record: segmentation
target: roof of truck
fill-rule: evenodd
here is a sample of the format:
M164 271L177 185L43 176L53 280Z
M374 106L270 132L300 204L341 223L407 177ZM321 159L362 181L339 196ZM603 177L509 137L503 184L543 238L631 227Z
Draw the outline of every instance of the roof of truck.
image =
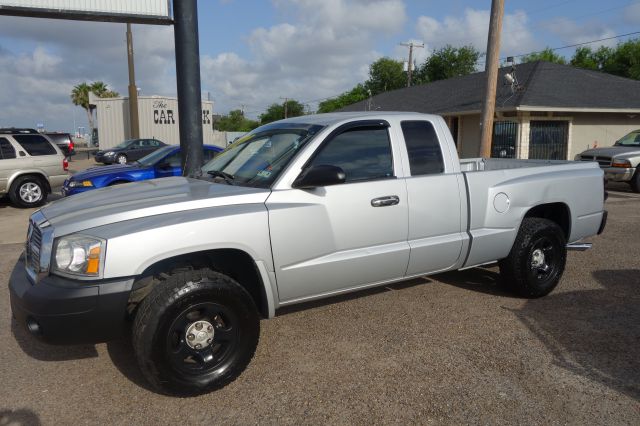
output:
M335 124L343 121L361 118L362 119L383 119L390 116L418 117L419 116L424 118L430 116L427 114L410 112L396 111L353 111L349 112L337 112L321 114L299 116L279 121L279 123L295 123L314 124L326 126Z

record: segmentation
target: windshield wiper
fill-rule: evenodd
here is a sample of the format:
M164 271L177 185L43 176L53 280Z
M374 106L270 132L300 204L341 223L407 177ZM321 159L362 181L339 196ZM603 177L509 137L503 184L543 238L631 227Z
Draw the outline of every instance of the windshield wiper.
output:
M233 179L234 181L235 177L234 176L228 173L221 171L215 170L211 170L206 173L214 177L219 177L223 178L226 183L230 185L234 185Z

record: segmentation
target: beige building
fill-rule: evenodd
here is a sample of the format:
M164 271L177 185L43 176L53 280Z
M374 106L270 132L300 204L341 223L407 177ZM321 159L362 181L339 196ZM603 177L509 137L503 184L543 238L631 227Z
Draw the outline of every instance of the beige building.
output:
M595 146L609 146L630 131L640 128L640 82L599 72L539 61L500 69L496 99L496 112L491 157L550 159L573 159L578 153ZM485 87L484 72L383 93L368 100L345 107L345 112L365 109L411 111L439 114L445 117L451 129L461 157L466 158L479 156L481 108Z

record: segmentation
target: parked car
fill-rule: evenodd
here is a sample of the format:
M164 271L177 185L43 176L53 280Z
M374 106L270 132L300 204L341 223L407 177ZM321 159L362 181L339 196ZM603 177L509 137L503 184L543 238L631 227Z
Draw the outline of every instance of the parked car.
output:
M61 185L67 177L68 162L58 147L45 136L32 129L6 128L8 129L0 129L0 196L8 194L13 204L23 208L36 207L45 203L52 188Z
M545 296L557 286L565 267L567 249L587 249L590 245L579 240L601 233L606 222L603 172L592 162L497 159L459 160L448 126L441 117L416 113L360 112L302 116L264 125L243 137L202 167L202 177L172 177L101 189L60 200L31 215L26 254L16 265L9 282L13 316L33 336L57 343L89 343L118 338L132 327L132 345L142 374L159 391L174 394L198 394L219 388L234 380L249 364L259 341L260 317L273 318L277 308L424 275L498 262L505 285L526 299Z
M574 160L581 161L596 161L604 171L606 178L610 181L629 183L634 192L640 193L640 128L629 133L617 141L610 147L595 148L584 151L576 156Z
M74 148L74 144L70 134L66 133L54 132L56 133L44 133L48 138L57 145L66 157L69 157L75 154Z
M107 164L114 164L112 163L125 164L137 160L145 156L162 147L167 146L165 143L155 139L133 139L131 140L127 140L116 146L110 149L97 151L94 157L96 162Z
M124 165L120 164L94 167L75 174L64 182L62 190L63 197L99 188L132 182L172 176L178 176L182 175L180 146L165 146L138 160ZM210 160L223 149L216 146L204 145L203 158L205 162Z

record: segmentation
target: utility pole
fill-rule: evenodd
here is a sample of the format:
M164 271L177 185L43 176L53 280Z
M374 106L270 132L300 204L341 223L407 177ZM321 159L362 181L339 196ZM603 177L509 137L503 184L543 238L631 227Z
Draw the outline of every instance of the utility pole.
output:
M289 98L285 97L280 97L280 99L284 99L284 117L285 119L288 118L288 102Z
M491 155L491 147L493 131L493 125L495 110L495 103L497 84L499 55L503 13L504 13L504 0L492 0L492 4L487 45L487 60L485 65L486 83L486 91L482 111L480 157L489 158Z
M424 43L414 43L412 40L411 42L405 43L400 43L401 46L409 47L408 73L407 78L407 87L410 87L412 82L413 62L413 51L414 47L417 48L424 48Z
M176 55L176 68L179 120L179 129L182 158L182 168L184 176L194 176L199 175L203 160L203 134L202 111L200 65L198 27L197 0L173 0L174 14L174 31Z
M127 23L127 29L126 33L129 79L128 91L129 95L129 107L130 129L130 134L132 139L137 139L140 137L139 130L138 96L135 79L134 53L133 46L133 38L131 28L131 24Z

